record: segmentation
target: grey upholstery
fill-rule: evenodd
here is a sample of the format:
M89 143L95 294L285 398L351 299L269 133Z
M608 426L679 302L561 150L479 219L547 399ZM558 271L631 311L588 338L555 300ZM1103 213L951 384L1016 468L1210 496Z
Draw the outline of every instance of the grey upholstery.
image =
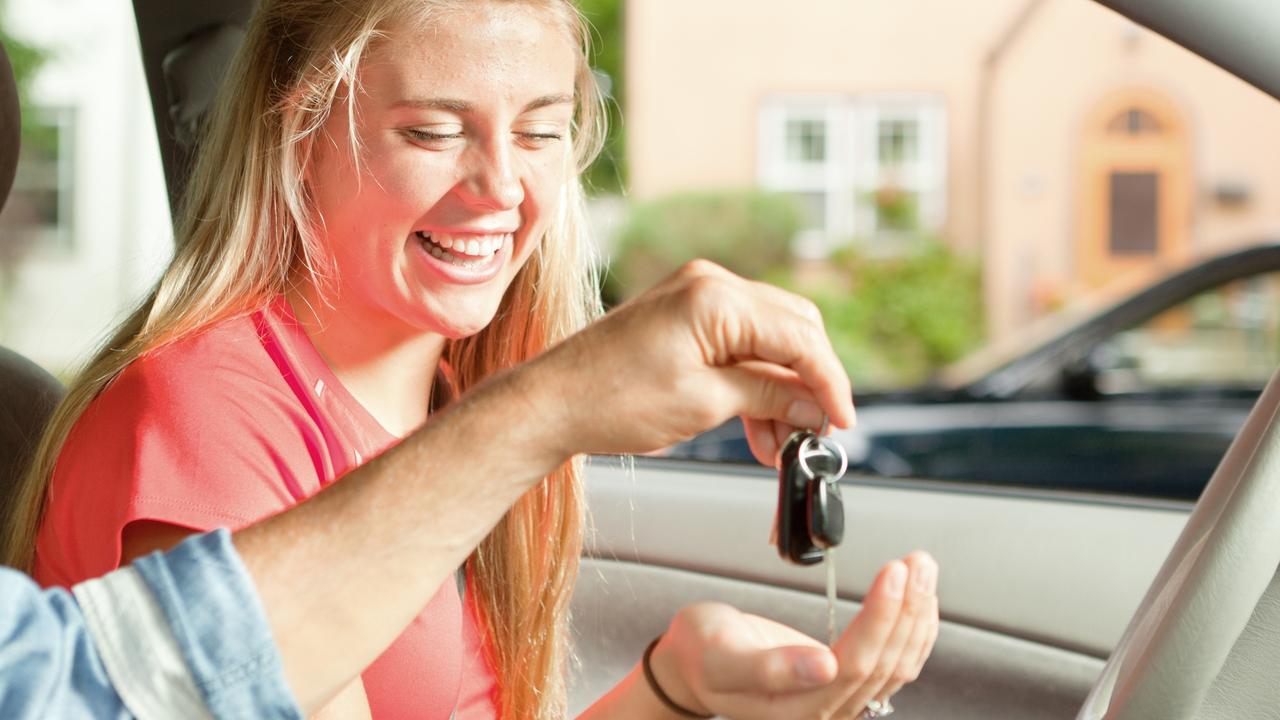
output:
M1124 635L1079 717L1083 720L1201 719L1275 717L1280 700L1277 672L1280 661L1280 583L1275 582L1280 560L1280 403L1280 376L1277 372L1222 461Z
M1215 0L1207 4L1204 0L1096 0L1104 5L1215 63L1274 97L1280 98L1280 48L1274 40L1280 32L1280 15L1274 0Z
M62 385L50 374L27 359L8 349L0 347L0 508L7 509L9 495L14 483L27 464L43 429L63 392Z
M16 353L0 347L0 511L6 510L15 480L25 467L44 427L63 390L61 384L50 374ZM20 114L15 81L7 54L0 46L0 207L7 197L15 176L20 140Z
M191 153L198 139L202 121L213 102L217 89L245 35L243 28L234 24L220 24L205 28L193 34L188 40L171 51L164 58L162 66L169 103L169 114L175 139L184 152Z
M236 27L245 27L257 0L131 0L139 26L143 66L150 92L159 145L172 207L180 205L193 150L187 128L180 128L179 124L199 115L212 97L213 86L207 83L208 72L195 66L200 56L209 61L215 78L230 59L231 40Z

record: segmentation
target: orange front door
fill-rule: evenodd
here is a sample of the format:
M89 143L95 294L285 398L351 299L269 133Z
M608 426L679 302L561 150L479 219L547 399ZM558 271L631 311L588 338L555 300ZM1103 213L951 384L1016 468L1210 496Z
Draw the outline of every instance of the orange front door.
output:
M1081 156L1080 189L1081 208L1077 258L1079 279L1091 287L1124 282L1126 278L1148 276L1150 272L1176 263L1187 257L1190 219L1190 164L1186 130L1173 104L1150 90L1134 89L1115 94L1100 105L1087 122Z

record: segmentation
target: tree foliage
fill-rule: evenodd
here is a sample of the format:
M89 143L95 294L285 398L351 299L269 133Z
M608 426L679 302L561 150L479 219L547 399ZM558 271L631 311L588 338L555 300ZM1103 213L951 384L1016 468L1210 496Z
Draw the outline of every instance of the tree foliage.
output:
M605 78L609 97L607 118L608 132L603 151L598 159L584 175L588 190L591 194L620 193L625 186L625 138L622 123L625 98L624 73L624 40L623 23L624 11L623 0L578 0L578 6L593 28L592 66Z

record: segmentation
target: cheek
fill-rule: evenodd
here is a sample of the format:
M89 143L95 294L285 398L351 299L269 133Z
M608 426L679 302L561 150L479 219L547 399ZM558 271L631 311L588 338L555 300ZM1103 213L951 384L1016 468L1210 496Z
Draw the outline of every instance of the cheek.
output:
M545 231L559 211L565 195L568 174L559 166L550 164L540 167L536 166L532 168L525 189L526 195L525 206L526 222L533 221L538 229Z

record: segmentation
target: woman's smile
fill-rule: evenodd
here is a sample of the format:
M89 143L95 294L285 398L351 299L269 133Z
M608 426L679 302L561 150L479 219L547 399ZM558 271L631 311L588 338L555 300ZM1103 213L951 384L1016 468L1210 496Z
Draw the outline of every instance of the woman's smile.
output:
M341 339L346 346L360 345L362 354L377 354L412 337L462 338L477 334L492 322L512 282L535 254L560 212L574 165L569 131L573 121L579 52L559 24L528 5L479 5L441 16L432 25L431 43L424 43L417 32L391 30L371 47L360 69L358 91L344 98L345 108L329 114L307 169L322 251L339 270L327 298L348 320L351 331Z
M411 242L420 252L416 253L432 271L447 281L463 284L474 284L486 282L494 278L511 257L514 240L514 233L481 233L438 230L418 230L411 235Z

